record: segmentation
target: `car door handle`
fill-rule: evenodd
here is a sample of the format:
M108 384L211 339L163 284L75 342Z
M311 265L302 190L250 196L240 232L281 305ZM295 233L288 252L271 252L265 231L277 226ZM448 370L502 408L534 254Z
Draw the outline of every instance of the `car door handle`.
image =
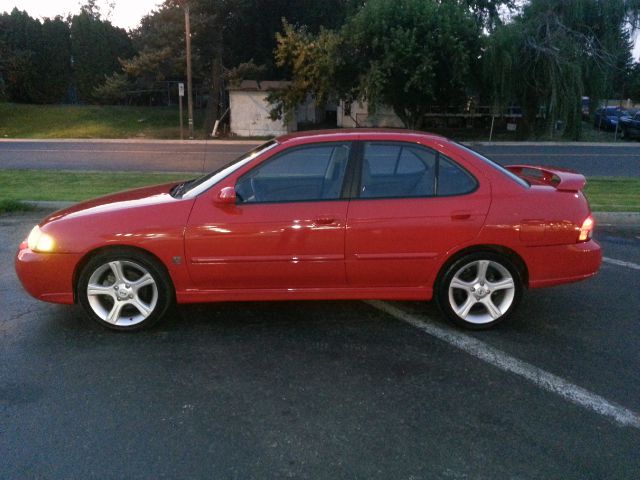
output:
M319 216L315 219L317 224L326 225L331 224L335 222L335 216L325 215L323 216Z
M466 220L470 218L471 217L471 213L467 211L456 211L451 214L451 219L454 220Z

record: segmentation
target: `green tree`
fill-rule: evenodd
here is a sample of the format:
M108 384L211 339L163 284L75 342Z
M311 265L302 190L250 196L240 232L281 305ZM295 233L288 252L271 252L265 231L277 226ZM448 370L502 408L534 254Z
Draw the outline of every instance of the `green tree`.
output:
M159 9L143 17L138 28L132 32L133 45L137 53L134 57L121 61L124 73L130 78L148 82L171 79L184 79L185 69L184 13L179 6L162 5ZM200 64L199 59L196 54L196 63Z
M471 11L479 24L484 28L491 31L503 23L501 16L504 12L512 10L515 8L517 2L514 0L461 0L461 4Z
M34 100L40 103L60 103L66 99L71 80L71 43L69 27L60 16L53 19L45 19L42 24L41 31L41 44L36 52L37 76L40 80L39 96Z
M629 83L628 96L636 103L640 102L640 63L635 63L631 69L629 76Z
M339 34L331 30L321 29L317 35L311 34L306 27L296 27L283 20L283 33L276 33L277 45L275 56L277 66L289 69L293 80L290 86L282 91L272 92L269 96L269 100L273 106L271 113L273 119L285 117L288 122L290 114L310 95L315 99L318 105L324 105L330 97L337 96L340 91L344 97L353 85L349 84L350 77L340 56L343 39Z
M0 16L0 40L3 45L4 52L1 60L2 64L6 95L9 100L17 102L33 102L39 97L39 79L37 73L37 50L41 43L41 25L39 21L30 17L26 12L14 8L10 14L5 13Z
M285 24L283 33L278 36L277 62L279 66L288 65L292 71L292 85L284 91L272 96L275 115L279 115L311 93L321 103L332 94L338 98L366 100L371 110L380 105L389 105L408 128L419 128L423 126L426 112L434 106L460 105L468 101L471 82L470 73L480 54L480 27L467 7L455 1L417 0L400 0L393 2L382 0L369 0L347 21L338 33L322 30L317 36Z
M82 101L90 101L95 87L102 83L105 76L121 69L119 58L126 59L131 57L135 54L130 37L125 30L113 26L110 22L102 20L89 3L79 14L72 17L71 24L72 54L75 80L78 96Z
M469 92L467 88L470 82L470 68L480 53L479 29L472 16L455 1L403 0L389 2L382 0L370 0L343 28L345 63L349 57L356 72L358 96L370 102L373 106L383 104L390 106L408 128L421 128L424 121L424 114L433 106L447 107L451 105L458 106L466 102Z
M104 83L94 88L92 96L99 103L110 105L123 103L126 99L131 86L125 74L115 73L106 77Z

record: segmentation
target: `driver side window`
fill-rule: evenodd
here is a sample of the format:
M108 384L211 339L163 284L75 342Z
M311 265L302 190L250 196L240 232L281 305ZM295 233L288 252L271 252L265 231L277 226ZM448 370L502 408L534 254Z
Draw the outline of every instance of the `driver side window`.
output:
M241 177L236 184L236 194L241 203L261 203L330 200L340 199L345 172L351 149L351 143L324 143L294 148L286 151L268 160Z

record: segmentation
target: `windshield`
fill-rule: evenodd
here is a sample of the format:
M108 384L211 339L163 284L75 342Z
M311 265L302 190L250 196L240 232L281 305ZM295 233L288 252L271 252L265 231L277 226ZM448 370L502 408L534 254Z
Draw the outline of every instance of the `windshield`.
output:
M259 155L274 147L279 144L275 140L271 140L249 151L227 164L218 169L193 180L187 182L177 187L176 192L180 192L183 198L192 198L196 196L209 188Z
M470 148L458 143L455 144L457 145L473 155L477 158L486 163L495 169L499 171L513 180L519 184L525 187L530 187L529 183L503 167L503 166L473 150Z

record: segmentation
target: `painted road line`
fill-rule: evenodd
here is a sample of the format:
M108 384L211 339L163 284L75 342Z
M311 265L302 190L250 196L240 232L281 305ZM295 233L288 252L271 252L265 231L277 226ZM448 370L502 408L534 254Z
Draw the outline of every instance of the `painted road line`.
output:
M621 425L640 429L640 416L636 413L555 375L514 357L486 343L455 329L426 322L419 317L406 312L389 303L381 301L365 301L369 305L417 328L465 352L502 370L518 375L544 390L554 393L575 404L612 419Z
M634 263L610 258L606 257L603 257L603 262L613 265L620 266L633 269L636 270L640 270L640 265Z

